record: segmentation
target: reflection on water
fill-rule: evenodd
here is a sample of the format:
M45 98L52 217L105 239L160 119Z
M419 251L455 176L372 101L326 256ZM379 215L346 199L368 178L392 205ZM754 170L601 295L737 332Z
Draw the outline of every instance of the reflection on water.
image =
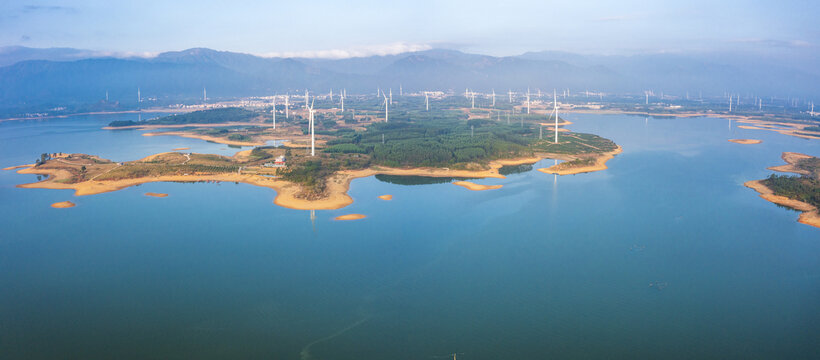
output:
M424 185L448 183L459 181L472 180L476 178L460 177L441 177L419 176L389 175L379 174L374 177L383 182L400 185Z
M521 173L531 171L533 168L533 164L522 164L518 165L505 165L498 169L499 174L506 176L509 175Z

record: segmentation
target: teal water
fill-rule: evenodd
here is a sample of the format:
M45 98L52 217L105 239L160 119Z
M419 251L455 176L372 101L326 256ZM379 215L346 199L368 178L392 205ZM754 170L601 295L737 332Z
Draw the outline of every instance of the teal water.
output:
M256 358L299 359L301 354L317 359L430 359L458 351L460 359L637 358L773 358L812 359L820 353L820 230L796 222L797 213L764 201L741 183L769 175L765 167L781 164L780 152L793 151L820 156L820 143L757 130L742 130L722 119L649 119L612 115L571 115L572 130L600 134L624 146L624 152L608 163L608 171L557 177L532 170L476 183L505 185L501 190L474 192L449 184L401 185L370 177L353 181L350 192L356 202L343 210L316 211L313 224L309 212L275 207L273 190L241 184L149 184L96 196L74 197L70 191L14 188L16 184L36 180L35 176L0 171L0 359L190 359ZM0 167L32 162L42 152L87 152L115 160L130 160L178 147L191 147L191 151L231 154L237 151L218 144L173 137L142 137L139 131L101 131L100 126L126 115L0 123ZM332 217L348 213L367 214L362 221L335 222ZM765 141L758 146L727 143L727 138L757 138ZM51 202L75 201L75 209L51 209ZM167 199L144 197L147 191L170 193ZM393 202L376 199L381 194L394 194ZM533 169L553 164L546 159Z

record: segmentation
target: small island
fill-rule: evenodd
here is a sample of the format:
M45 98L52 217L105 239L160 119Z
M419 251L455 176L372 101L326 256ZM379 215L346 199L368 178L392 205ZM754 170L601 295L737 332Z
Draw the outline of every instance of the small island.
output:
M343 221L359 220L362 219L366 218L366 215L360 214L346 214L348 215L343 215L335 217L334 220Z
M800 176L781 175L773 174L766 179L746 182L744 185L757 191L761 197L776 204L794 209L801 212L798 221L802 223L820 228L820 189L820 159L804 154L785 152L781 157L789 164L768 168L775 171L795 173Z
M51 207L56 208L70 208L76 206L73 202L68 201L64 201L62 202L58 202L51 204Z
M354 201L347 193L351 181L356 178L376 175L432 177L457 180L484 178L505 178L511 169L547 158L563 160L559 174L606 170L605 162L621 151L621 147L610 140L592 134L576 133L560 127L570 123L563 120L559 124L558 142L554 142L554 130L545 126L546 110L534 109L532 114L516 114L515 121L501 118L499 109L493 119L493 110L465 108L465 101L453 96L436 111L426 111L423 102L402 104L401 110L392 110L388 123L377 103L367 99L349 102L362 110L342 111L333 107L314 110L314 143L311 138L307 109L294 108L286 119L281 114L275 129L267 110L281 112L279 107L260 111L237 108L222 108L199 111L139 122L115 120L106 129L152 130L172 126L175 131L145 134L194 137L227 144L253 145L252 149L238 151L234 156L194 153L178 151L155 154L139 160L115 162L90 154L42 154L35 164L24 166L18 173L48 175L45 180L18 186L27 188L73 189L78 196L102 193L150 182L237 182L272 188L277 192L274 203L283 207L311 210L343 208ZM473 190L499 189L502 185L485 186L464 181L455 184ZM279 140L273 145L263 145L274 139Z
M728 139L728 141L733 143L749 145L752 144L758 144L762 143L762 140L756 139Z

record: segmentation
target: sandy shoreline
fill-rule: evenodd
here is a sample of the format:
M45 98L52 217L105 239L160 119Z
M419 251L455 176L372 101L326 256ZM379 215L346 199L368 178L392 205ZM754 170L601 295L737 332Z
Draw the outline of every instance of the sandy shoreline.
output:
M389 201L393 199L393 196L391 195L381 195L377 197L380 198L378 199Z
M168 196L168 194L166 193L160 193L148 192L143 195L151 197L156 197L163 198Z
M170 131L168 132L151 132L142 134L142 136L178 136L186 138L196 139L208 141L227 145L244 146L264 146L266 143L254 142L234 141L223 138L204 135L193 134L185 132L178 132Z
M754 139L728 139L729 142L740 144L758 144L762 143L762 140Z
M591 172L600 171L607 169L606 162L615 157L615 155L622 153L623 147L619 146L614 151L601 154L595 158L595 162L593 165L568 168L562 167L563 163L546 168L537 169L538 171L549 174L568 175Z
M809 172L799 168L795 167L794 164L800 160L804 159L811 158L811 156L799 153L789 152L783 152L781 158L788 164L769 167L767 169L780 172L785 172L794 173L802 175L808 175Z
M771 189L766 186L759 180L755 180L744 183L744 186L751 188L758 192L760 197L773 203L791 208L798 211L802 211L798 218L798 222L819 228L820 228L820 211L815 207L810 204L788 198L783 196L775 195Z
M7 167L2 169L3 170L13 170L30 167L32 167L36 164L26 164L24 165L20 165Z
M473 191L480 191L498 189L503 187L503 185L482 185L467 181L458 181L451 183L454 185L460 186Z

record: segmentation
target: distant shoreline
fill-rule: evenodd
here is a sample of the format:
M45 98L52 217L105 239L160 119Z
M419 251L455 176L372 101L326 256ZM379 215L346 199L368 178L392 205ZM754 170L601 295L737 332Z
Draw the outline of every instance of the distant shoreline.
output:
M13 121L34 120L38 120L58 118L65 118L74 116L93 115L105 115L126 114L149 113L184 113L197 111L203 109L165 109L151 108L153 109L134 110L112 111L91 112L77 113L58 115L53 115L33 117L26 117L8 118L0 119L0 122Z

